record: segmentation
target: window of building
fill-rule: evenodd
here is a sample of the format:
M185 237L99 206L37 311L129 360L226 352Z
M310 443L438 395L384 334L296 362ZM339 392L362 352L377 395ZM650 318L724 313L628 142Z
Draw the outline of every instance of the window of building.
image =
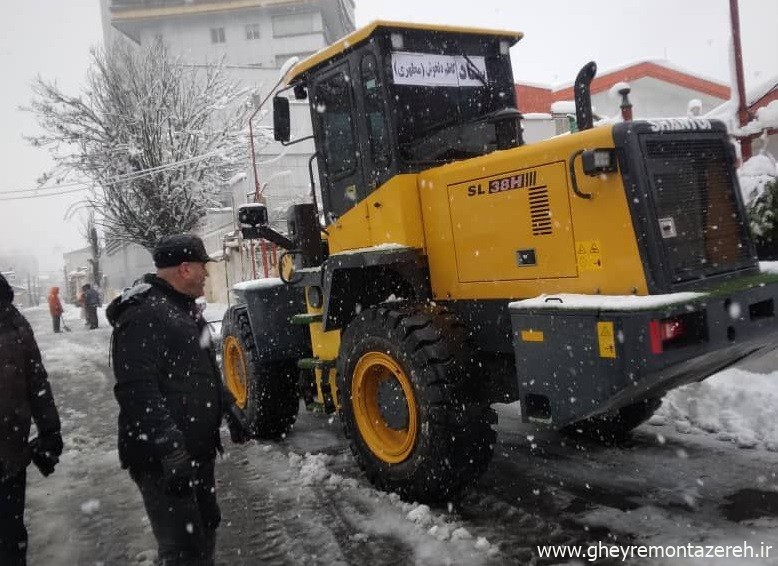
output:
M226 41L225 29L222 27L217 28L210 28L211 42L214 44L221 43L225 43Z
M309 34L322 31L322 20L321 13L313 11L303 13L278 15L272 16L273 37L278 37Z
M256 40L260 39L260 24L248 24L245 26L246 36L246 40Z

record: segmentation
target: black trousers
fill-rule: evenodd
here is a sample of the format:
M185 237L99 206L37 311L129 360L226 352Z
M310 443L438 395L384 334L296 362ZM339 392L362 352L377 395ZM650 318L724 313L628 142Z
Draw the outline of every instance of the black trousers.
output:
M15 476L0 480L0 564L11 566L25 566L28 535L23 521L24 515L26 484L26 470Z
M88 305L84 307L85 313L86 322L90 329L94 329L98 328L97 305Z
M130 471L131 476L140 489L146 511L150 521L158 546L160 566L214 566L216 530L221 520L220 510L216 499L214 469L214 460L200 464L196 473L195 486L185 495L179 496L167 494L161 473Z
M55 333L59 333L60 331L61 315L52 315L53 330Z

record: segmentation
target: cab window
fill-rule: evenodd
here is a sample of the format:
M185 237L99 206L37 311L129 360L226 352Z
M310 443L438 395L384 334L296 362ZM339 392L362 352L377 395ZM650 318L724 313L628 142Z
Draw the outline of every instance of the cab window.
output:
M374 170L370 176L371 184L375 185L383 179L387 171L391 158L389 147L388 130L384 111L383 94L377 69L377 62L375 56L370 53L363 57L361 63L361 76L365 109L365 115L370 152Z
M340 71L321 81L317 86L314 108L319 115L327 173L332 181L347 175L355 170L357 151L351 112L351 102L350 83L345 71Z

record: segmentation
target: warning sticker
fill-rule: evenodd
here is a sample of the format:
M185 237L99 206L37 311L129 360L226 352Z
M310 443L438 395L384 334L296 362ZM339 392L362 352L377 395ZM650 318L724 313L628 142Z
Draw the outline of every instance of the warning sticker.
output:
M601 246L599 240L593 240L589 241L576 241L576 258L579 271L594 271L603 269L601 253Z
M598 322L597 325L599 352L600 357L605 358L616 358L616 354L614 330L614 322Z

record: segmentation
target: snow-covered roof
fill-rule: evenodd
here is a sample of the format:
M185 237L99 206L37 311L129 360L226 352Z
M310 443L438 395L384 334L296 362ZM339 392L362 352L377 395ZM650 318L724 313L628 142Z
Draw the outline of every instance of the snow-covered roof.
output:
M645 78L649 78L701 93L725 101L730 95L730 86L717 80L694 73L675 65L664 59L644 59L626 63L616 67L600 71L591 83L591 94L606 92L618 84ZM570 100L574 97L573 81L553 86L548 86L519 80L515 85L519 110L545 112L555 101Z
M762 82L757 84L746 90L746 97L749 107L754 105L771 92L778 90L778 75L775 75Z
M778 127L775 116L778 112L778 108L775 104L776 100L766 102L770 93L778 91L778 74L765 81L746 90L745 97L752 112L756 113L756 119L770 129ZM724 102L707 113L704 117L718 119L727 123L732 131L737 125L737 102L731 99ZM755 132L741 132L744 133L756 133L760 131L756 123L751 129L755 129ZM763 115L758 115L761 110ZM763 102L764 106L758 106ZM755 105L760 107L754 109Z
M676 77L683 76L703 82L699 86L716 87L719 89L730 89L729 85L717 79L699 74L679 66L663 58L646 58L644 59L632 60L621 65L604 70L599 70L595 79L603 79L611 75L622 73L633 68L637 69L642 68L649 71L651 64L671 71ZM568 81L568 82L555 86L553 90L556 91L572 88L574 81ZM610 88L610 86L596 90L593 82L592 89L593 92L598 92ZM634 80L640 77L636 76L629 80ZM623 79L614 79L615 82ZM706 85L703 83L711 83Z
M552 115L548 113L536 112L529 112L522 115L523 119L528 120L536 120L551 119Z
M733 100L729 100L707 113L704 117L721 120L726 123L730 133L737 135L755 135L767 130L778 128L778 99L772 101L768 104L757 109L755 118L741 128L737 119L737 103Z
M575 106L575 102L572 100L560 100L552 103L550 109L552 113L557 114L575 114L576 111Z

